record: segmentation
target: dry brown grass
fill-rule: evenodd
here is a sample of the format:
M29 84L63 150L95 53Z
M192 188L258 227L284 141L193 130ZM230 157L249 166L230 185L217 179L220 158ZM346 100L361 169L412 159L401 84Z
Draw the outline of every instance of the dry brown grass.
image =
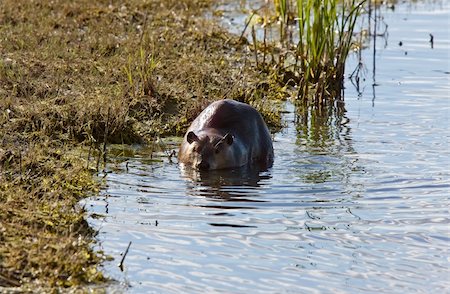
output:
M92 175L78 164L79 158L70 155L66 148L55 149L54 145L50 147L44 143L40 142L23 148L14 154L2 151L1 158L3 166L0 181L0 239L2 243L0 250L0 286L16 286L33 281L37 282L44 286L71 286L78 285L82 282L98 281L104 281L102 273L98 271L97 265L102 259L101 254L93 252L91 248L93 232L86 223L82 209L76 205L78 201L90 193L96 192L99 184L93 180Z
M111 141L139 141L143 132L157 134L180 133L186 125L180 124L186 112L191 110L191 105L203 100L211 101L225 97L251 101L255 99L258 77L245 68L246 53L235 50L237 38L227 34L211 22L199 17L208 1L154 1L129 1L125 4L108 5L109 1L84 1L74 2L65 1L5 1L0 19L2 27L2 54L0 62L2 109L10 109L10 118L14 118L18 129L35 130L45 130L47 134L56 135L64 134L82 140L91 135L95 138L103 136L106 124L109 125L109 136ZM146 121L155 128L135 129L135 120ZM149 72L149 60L154 60L157 66ZM154 121L159 121L159 127L155 126ZM268 94L260 91L259 96Z

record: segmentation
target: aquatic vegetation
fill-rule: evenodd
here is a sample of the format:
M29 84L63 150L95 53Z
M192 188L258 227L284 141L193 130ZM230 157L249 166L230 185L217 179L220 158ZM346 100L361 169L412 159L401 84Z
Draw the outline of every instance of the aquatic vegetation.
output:
M279 28L278 40L272 40L273 44L267 44L265 27L263 44L255 45L255 51L259 50L263 55L263 61L269 55L268 62L261 62L255 55L257 66L267 72L275 71L275 76L283 86L287 84L296 87L295 100L304 104L318 106L328 104L332 101L343 99L342 95L345 66L346 59L356 41L354 37L356 22L362 11L365 1L355 0L340 1L336 0L317 1L311 0L299 0L295 1L283 0L274 0L274 8L278 21ZM253 44L259 43L253 36ZM269 21L263 23L269 26ZM281 50L276 43L281 45Z
M299 40L297 45L298 61L298 69L302 75L299 85L298 98L304 101L309 98L309 91L313 91L312 100L314 104L325 104L326 99L340 98L340 94L343 88L343 83L345 64L346 60L351 48L356 21L362 7L364 1L360 2L355 0L338 2L334 0L320 1L311 1L297 0L297 9L299 33Z

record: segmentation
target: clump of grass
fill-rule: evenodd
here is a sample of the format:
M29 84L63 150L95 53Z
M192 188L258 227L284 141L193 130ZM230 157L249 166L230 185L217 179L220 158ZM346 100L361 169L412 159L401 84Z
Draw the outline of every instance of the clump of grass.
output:
M317 105L324 105L327 99L341 98L341 93L343 86L345 63L351 47L353 35L357 18L365 1L360 2L355 0L339 2L335 0L316 1L308 0L297 0L297 8L299 35L299 40L297 46L297 69L301 75L297 97L303 101L310 101ZM309 95L312 90L312 95Z
M357 19L361 13L365 0L347 0L343 1L333 0L318 1L310 0L274 0L273 5L280 27L279 40L270 40L273 42L266 42L267 28L264 26L264 36L262 45L252 33L255 61L258 69L270 75L283 85L295 86L297 90L293 96L296 101L300 103L319 107L331 103L336 99L342 99L343 82L346 60L354 42L353 38ZM266 26L274 23L263 22ZM262 63L260 56L262 52Z
M144 97L148 97L152 98L156 100L159 96L156 87L155 70L158 65L158 61L156 61L154 57L151 53L147 53L144 48L139 48L139 51L133 56L129 56L127 64L123 68L126 75L129 86L127 91L131 99L138 99Z

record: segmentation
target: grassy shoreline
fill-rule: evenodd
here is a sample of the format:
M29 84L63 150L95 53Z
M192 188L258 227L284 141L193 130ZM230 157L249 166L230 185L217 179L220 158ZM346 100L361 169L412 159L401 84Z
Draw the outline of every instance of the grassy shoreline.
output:
M0 287L19 287L25 291L39 287L54 289L61 287L85 287L91 283L100 283L106 280L99 267L104 257L102 252L94 252L95 233L85 222L85 211L78 206L79 199L99 192L100 183L95 180L95 158L90 159L80 149L92 148L101 155L103 143L145 143L157 136L181 135L190 122L208 102L226 97L251 103L261 111L269 124L276 128L280 126L279 112L272 102L280 97L280 89L251 65L252 55L245 42L221 29L213 20L204 17L207 10L212 9L213 1L156 1L129 0L125 1L21 1L4 0L0 12L0 242Z

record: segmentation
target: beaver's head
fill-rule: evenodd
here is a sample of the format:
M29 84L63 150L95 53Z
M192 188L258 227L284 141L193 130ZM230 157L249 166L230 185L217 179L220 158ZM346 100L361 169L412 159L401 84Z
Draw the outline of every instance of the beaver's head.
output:
M234 136L228 133L223 136L209 133L199 133L198 135L191 131L187 133L186 138L188 145L188 149L186 153L189 158L188 162L192 163L192 167L200 170L219 169L228 168L226 167L234 166L234 152L233 150Z

